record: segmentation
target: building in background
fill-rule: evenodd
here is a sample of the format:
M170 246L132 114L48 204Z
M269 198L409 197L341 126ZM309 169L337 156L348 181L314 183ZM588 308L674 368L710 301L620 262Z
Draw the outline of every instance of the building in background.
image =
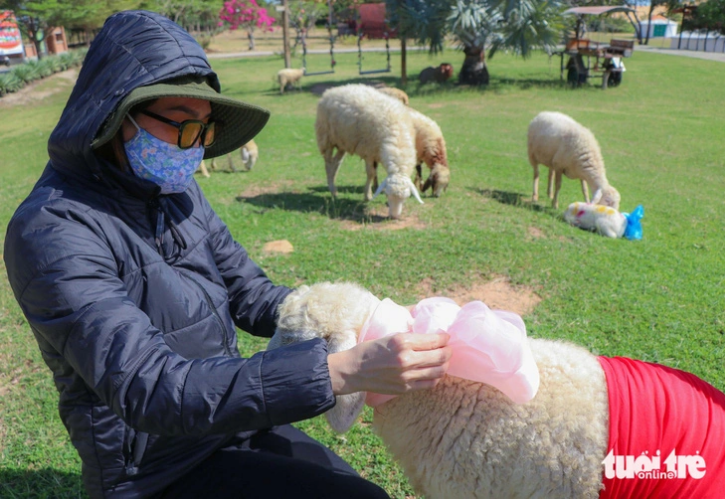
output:
M653 17L651 23L646 18L641 21L642 29L642 36L646 37L649 30L649 38L662 37L672 38L677 36L678 32L678 23L668 19L663 16L658 15Z
M0 11L0 65L9 65L12 63L21 63L25 61L25 53L21 33L18 27L16 19L12 11Z

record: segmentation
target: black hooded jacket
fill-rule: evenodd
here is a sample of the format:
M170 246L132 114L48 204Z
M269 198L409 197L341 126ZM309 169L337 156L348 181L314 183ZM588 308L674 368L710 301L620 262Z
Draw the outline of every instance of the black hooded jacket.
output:
M158 186L124 173L95 155L89 146L107 117L132 89L183 75L204 75L214 86L219 84L200 46L182 29L162 16L135 10L111 16L93 43L61 118L49 141L49 162L40 179L8 224L4 253L10 283L60 392L59 413L82 460L84 483L91 497L146 497L160 491L228 441L249 436L254 431L315 416L334 406L324 340L314 340L240 359L234 326L255 335L269 337L274 333L277 307L291 290L273 284L236 241L208 203L196 182L184 193L159 197Z

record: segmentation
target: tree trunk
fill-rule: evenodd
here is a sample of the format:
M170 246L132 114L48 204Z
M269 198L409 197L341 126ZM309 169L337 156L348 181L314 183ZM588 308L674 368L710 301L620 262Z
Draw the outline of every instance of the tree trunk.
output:
M489 82L489 75L485 61L485 56L484 47L466 46L464 49L465 59L461 70L459 73L459 83L471 85L487 85Z
M39 37L39 33L36 31L31 34L30 37L34 45L38 61L42 59L44 54L42 52L42 43L45 37L45 33L42 37Z
M248 29L249 51L254 50L255 46L255 41L253 32L253 28Z
M652 1L650 5L650 7L648 17L648 24L646 36L644 44L648 45L649 40L650 36L650 32L652 31L652 24L651 26L652 21L653 11L656 5L654 1Z
M407 50L406 39L404 35L401 38L401 84L404 88L407 84Z

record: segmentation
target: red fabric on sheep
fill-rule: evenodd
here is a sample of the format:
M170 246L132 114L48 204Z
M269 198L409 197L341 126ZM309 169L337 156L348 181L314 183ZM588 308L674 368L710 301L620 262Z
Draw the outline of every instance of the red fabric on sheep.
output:
M610 358L598 357L606 376L608 389L610 425L608 451L604 460L603 483L600 499L619 498L642 498L675 499L687 498L710 499L722 498L725 490L725 394L706 382L692 374L665 366L621 357Z

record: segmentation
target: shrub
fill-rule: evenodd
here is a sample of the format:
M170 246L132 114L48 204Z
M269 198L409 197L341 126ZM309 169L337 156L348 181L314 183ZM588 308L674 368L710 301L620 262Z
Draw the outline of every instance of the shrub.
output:
M30 68L30 70L37 76L33 79L39 79L47 77L53 74L51 63L48 62L49 57L41 60L33 60L25 64Z
M11 71L15 76L27 84L35 80L40 78L40 75L38 74L37 67L28 63L24 63L26 64L19 65L13 68Z
M0 75L0 97L8 93L16 92L23 87L25 83L21 80L12 72L7 72Z

